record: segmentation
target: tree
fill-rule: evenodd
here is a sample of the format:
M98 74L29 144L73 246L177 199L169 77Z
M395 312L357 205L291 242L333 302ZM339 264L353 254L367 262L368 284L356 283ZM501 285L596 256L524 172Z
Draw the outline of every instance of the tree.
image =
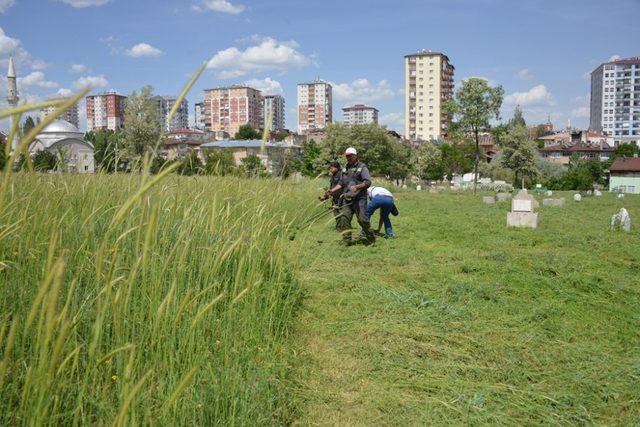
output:
M522 126L526 127L526 122L523 116L522 110L520 106L521 105L516 105L513 118L508 122L508 126L511 128L518 126Z
M447 113L457 120L452 126L474 136L475 144L474 177L474 193L476 192L477 186L478 165L480 157L479 132L490 129L490 121L492 118L499 119L499 111L502 104L504 89L500 86L494 87L490 87L486 80L478 78L472 78L462 81L462 86L456 93L454 99L445 103L444 108Z
M234 174L236 170L235 162L232 151L228 149L216 149L208 151L205 155L205 173L209 175L225 176Z
M271 167L273 175L283 178L289 177L292 173L300 171L302 164L300 157L294 155L290 149L286 148L281 148L271 152Z
M321 159L321 150L317 143L312 139L303 142L301 149L300 172L305 176L314 177L321 173L326 168Z
M537 147L534 142L530 139L529 129L521 124L512 127L506 137L503 149L501 162L503 166L512 170L515 175L515 185L519 176L521 180L522 188L524 188L524 182L526 177L533 179L537 177L539 173L536 164L538 154Z
M276 133L275 138L276 141L279 142L283 141L289 134L287 131L281 130Z
M115 132L110 130L103 129L96 132L90 131L85 134L85 139L93 144L94 148L94 159L96 163L96 167L103 172L114 172L116 169L116 158L119 162L118 169L123 170L126 166L118 154L118 148L123 147L122 138L122 132L119 130Z
M7 161L6 146L6 141L0 133L0 171L3 170L6 165Z
M640 147L633 143L623 143L618 146L611 155L606 165L608 169L615 160L620 157L632 157L635 155L640 155Z
M257 177L261 175L265 170L263 165L260 159L257 155L249 155L241 160L243 168L248 177Z
M156 147L160 136L157 124L158 123L156 106L152 98L153 87L149 86L145 86L141 90L139 94L134 90L127 99L124 116L124 124L123 147L122 153L118 152L118 156L125 158L134 165L141 168L141 163L145 153L150 152Z
M481 162L479 166L479 172L481 176L490 178L495 181L498 180L509 182L513 182L514 178L514 172L510 169L503 166L502 160L503 154L498 152L490 163L486 162Z
M442 162L442 152L436 145L428 142L423 142L420 146L411 153L411 170L413 174L421 180L441 180L443 175Z
M189 176L194 175L203 174L205 170L204 166L201 160L195 151L191 151L183 158L185 159L180 160L180 165L176 168L176 173L180 175L184 175Z
M234 140L253 140L261 138L261 134L257 131L252 128L250 124L246 124L241 126L234 136Z
M454 142L440 144L441 158L441 170L450 180L454 174L464 174L474 169L474 162L471 160L474 149L472 144L452 141Z
M22 131L23 135L27 135L36 125L35 121L34 120L31 116L27 116L23 124Z
M57 156L49 151L45 150L37 151L33 157L32 161L34 169L39 172L47 172L55 169L58 162Z

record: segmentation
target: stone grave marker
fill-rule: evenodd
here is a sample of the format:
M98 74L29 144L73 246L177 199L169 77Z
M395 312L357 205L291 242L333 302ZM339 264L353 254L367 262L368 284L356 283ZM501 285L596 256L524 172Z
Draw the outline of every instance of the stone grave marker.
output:
M549 197L550 197L554 194L553 193L551 190L547 190L546 192L546 196Z
M599 190L594 190L594 196L602 196L602 192Z
M493 196L483 196L483 202L486 204L495 204L495 197Z
M422 189L421 185L417 185L416 188L417 191L421 191Z
M498 202L504 202L511 198L511 194L509 193L498 193L496 196Z
M538 228L538 213L534 212L535 207L533 202L536 200L524 190L521 190L512 200L512 205L511 212L507 212L507 226L523 228L523 227L530 228Z
M611 220L611 230L613 231L619 228L627 232L631 232L631 219L626 209L623 206L618 213L612 215Z
M579 194L574 194L573 199L575 200L573 201L580 202L582 198L583 197Z
M623 199L624 198L624 194L620 193L622 194L618 194L617 198L619 199Z

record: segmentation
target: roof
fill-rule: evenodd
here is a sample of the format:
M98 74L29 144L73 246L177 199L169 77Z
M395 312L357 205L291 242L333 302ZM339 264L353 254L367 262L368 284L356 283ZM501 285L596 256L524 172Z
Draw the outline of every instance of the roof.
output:
M345 107L342 108L343 111L360 110L372 110L379 111L374 107L373 107L361 104L356 104L356 105Z
M617 60L608 62L607 64L635 64L640 63L640 57L632 57L628 58L620 59Z
M225 140L219 141L205 143L200 146L202 148L261 148L262 144L262 140ZM300 148L300 146L281 142L266 142L264 144L265 148Z
M181 129L173 131L172 131L168 133L169 135L180 134L197 134L199 135L204 134L204 131L189 129Z
M16 77L16 73L14 65L13 57L11 55L9 59L7 78L14 78Z
M607 144L604 144L602 147L589 144L587 144L580 142L578 142L570 146L566 146L559 144L543 147L538 151L549 152L563 151L566 152L612 152L615 150Z
M198 146L203 144L203 142L201 141L189 139L168 139L163 142L163 145L168 146L183 144Z
M428 50L421 50L421 51L414 53L405 55L405 58L415 56L447 56L442 53Z
M632 157L628 158L624 157L618 157L613 163L609 169L612 172L640 172L640 158L636 157Z
M78 128L77 128L72 124L64 120L55 120L50 123L43 129L41 133L81 133Z
M242 89L249 89L254 90L260 92L260 90L249 86L243 85L232 85L230 86L220 87L204 89L205 93L207 91L221 90Z

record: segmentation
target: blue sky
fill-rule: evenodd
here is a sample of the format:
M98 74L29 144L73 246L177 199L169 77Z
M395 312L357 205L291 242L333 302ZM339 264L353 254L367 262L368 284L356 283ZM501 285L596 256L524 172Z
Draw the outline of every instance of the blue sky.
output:
M447 54L456 68L455 83L466 77L482 77L505 88L504 119L510 116L516 103L521 104L528 122L544 122L549 116L556 127L564 127L568 120L579 128L588 126L589 72L612 57L640 56L640 0L371 0L367 1L241 0L0 0L0 65L4 71L11 52L17 60L22 99L34 100L71 92L85 84L94 84L96 92L112 89L124 94L150 83L158 94L176 94L201 62L208 61L209 67L188 97L191 106L202 99L204 88L248 82L264 90L285 95L288 127L296 129L296 83L320 78L334 83L334 119L342 120L341 107L361 101L379 108L382 123L401 132L403 128L403 55L427 48ZM3 78L0 88L3 105L7 86Z

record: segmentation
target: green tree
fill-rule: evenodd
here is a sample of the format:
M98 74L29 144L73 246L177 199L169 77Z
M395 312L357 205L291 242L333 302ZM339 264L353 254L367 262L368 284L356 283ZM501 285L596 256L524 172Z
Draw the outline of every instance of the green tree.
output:
M497 153L494 157L491 162L481 162L479 166L479 172L481 176L490 178L495 181L495 180L499 180L507 182L513 182L514 178L514 172L511 170L503 166L502 159L503 156L502 153Z
M304 176L314 177L316 176L326 169L321 157L321 150L318 144L312 139L304 141L301 148L300 171Z
M441 168L443 175L447 175L448 179L452 178L454 174L460 175L461 174L467 173L474 169L474 164L472 158L474 150L473 145L469 143L459 142L452 142L448 143L444 143L440 145L441 157Z
M302 166L302 162L300 157L293 154L292 150L288 148L281 148L276 150L272 150L270 157L271 157L271 167L273 175L283 178L283 179L288 177L295 172L300 172Z
M58 162L57 156L49 151L45 150L40 150L35 153L32 159L33 166L36 171L41 172L47 172L55 169Z
M176 168L176 173L180 175L185 175L187 176L203 174L205 170L204 166L196 151L190 151L184 158L180 160L180 165Z
M257 131L252 128L250 124L246 124L241 126L234 136L233 140L252 140L261 139L261 134Z
M441 180L443 175L442 160L442 153L440 148L434 144L429 142L423 142L418 148L412 151L411 156L411 172L421 180Z
M614 151L610 156L606 164L607 168L611 166L615 160L620 157L632 157L635 155L640 155L640 147L633 143L624 143L616 147Z
M279 142L283 141L289 134L287 131L281 130L276 133L275 138L276 141Z
M241 160L242 162L242 166L244 171L248 177L257 177L262 175L265 171L264 165L260 159L257 155L249 155Z
M515 184L519 183L517 178L521 179L522 188L524 188L525 178L534 179L538 176L539 172L537 168L536 163L538 156L537 146L530 138L530 133L527 127L520 124L511 127L507 135L503 146L501 162L503 166L512 170L515 175Z
M227 175L231 175L235 173L237 169L235 163L232 151L228 149L215 149L213 150L208 150L205 155L205 173L209 175L223 176Z
M122 130L115 131L103 129L96 132L90 131L85 134L85 139L93 144L94 148L94 159L96 163L96 167L103 172L114 172L116 169L116 161L119 161L118 169L123 170L125 166L121 158L118 154L118 149L123 147L122 139L123 139Z
M158 123L156 106L152 98L153 87L149 86L145 86L141 90L139 94L134 90L127 99L124 116L124 128L122 156L135 167L140 168L143 157L147 152L152 152L157 145L160 135L157 124Z
M478 167L480 157L479 132L490 129L490 121L492 118L499 119L499 111L502 104L504 89L500 86L494 87L490 87L486 80L478 78L472 78L462 81L462 85L455 94L454 99L445 103L444 110L456 120L452 125L454 129L458 129L473 136L475 143L474 174L474 193L476 192Z
M514 110L514 114L511 120L509 120L508 124L509 128L513 128L517 126L522 126L526 127L526 122L523 116L523 113L521 108L520 105L516 105L516 106Z
M3 170L6 165L7 161L6 146L6 141L0 133L0 171Z
M31 116L27 116L24 122L22 127L22 131L23 135L27 135L36 125L35 121L34 120Z

